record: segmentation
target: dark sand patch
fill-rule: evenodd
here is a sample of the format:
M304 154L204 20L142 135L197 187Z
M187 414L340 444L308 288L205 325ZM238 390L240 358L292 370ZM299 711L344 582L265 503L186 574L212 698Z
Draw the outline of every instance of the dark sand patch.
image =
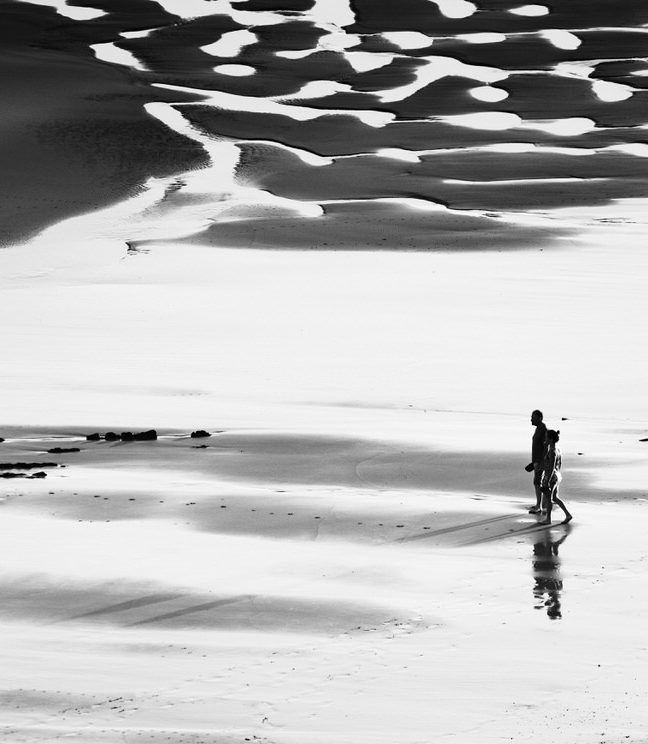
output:
M257 11L305 11L313 8L314 0L234 0L232 4L234 8L242 10Z
M543 0L542 4L548 7L550 11L549 16L543 16L533 19L546 27L565 28L578 28L583 26L583 19L587 19L587 25L591 27L616 25L621 26L635 26L642 23L648 23L648 9L642 0L624 0L623 4L614 0L570 0L568 4L555 0ZM480 0L479 8L486 12L506 10L519 7L520 3L515 0Z
M526 120L531 119L541 120L574 117L585 117L594 120L598 127L615 127L638 126L644 123L648 106L648 92L640 91L623 101L611 103L602 101L593 93L591 81L560 77L554 75L534 74L532 75L513 75L496 85L509 93L509 97L501 102L493 105L493 109L514 112Z
M199 243L228 247L263 249L267 248L307 250L383 250L446 251L527 249L547 246L558 237L568 233L563 229L521 227L495 218L452 214L441 211L427 212L388 202L367 202L360 200L354 202L326 205L323 217L309 218L287 215L267 216L260 211L246 219L238 215L231 221L221 220L199 236Z
M177 101L185 95L149 86L153 82L189 85L260 97L296 92L303 84L316 79L338 80L358 90L305 102L310 107L345 109L368 108L391 111L404 120L376 130L351 117L325 116L313 122L296 122L280 116L219 111L196 105L181 111L208 133L243 139L270 139L326 155L353 154L385 147L402 147L416 150L528 141L549 145L600 147L628 142L646 142L643 92L623 102L603 103L593 95L588 81L558 77L545 71L560 61L622 57L645 58L648 53L648 35L629 29L648 16L646 8L634 0L619 8L610 1L550 7L550 16L537 18L512 15L509 2L487 2L471 18L447 19L427 0L407 0L395 15L391 3L355 0L356 24L347 31L368 33L357 50L391 50L398 55L389 66L357 74L339 52L322 50L297 61L275 56L277 51L314 49L324 30L295 14L310 6L308 2L259 2L257 9L280 9L296 15L285 25L251 27L259 40L245 48L235 61L254 66L258 73L246 79L214 75L213 66L229 60L210 56L198 48L244 27L223 13L184 21L143 0L103 0L90 6L106 10L107 16L87 22L70 22L51 9L17 2L3 10L2 42L7 104L1 128L0 166L11 184L0 215L0 242L13 242L56 220L110 203L136 191L149 176L175 173L205 164L207 156L198 144L178 135L142 110L149 100ZM426 164L398 171L375 161L358 161L365 173L338 164L317 174L317 189L310 169L290 164L277 170L277 156L266 149L258 162L244 161L241 172L270 191L300 198L351 198L414 196L439 201L459 208L520 209L578 204L597 205L614 198L645 194L639 159L619 158L611 168L616 181L551 185L525 184L524 188L470 189L442 183ZM467 62L513 70L534 69L535 75L515 74L498 84L511 94L499 104L484 104L468 94L478 81L456 76L443 78L402 101L382 103L371 93L411 82L423 56L442 54ZM443 115L476 112L487 108L539 119L585 116L596 120L598 130L573 138L526 130L488 131L460 128L437 121L407 121ZM109 40L134 53L152 72L144 73L97 61L88 46ZM433 48L401 50L375 34L388 30L418 30L436 37ZM647 79L629 75L639 62L600 63L593 76L643 86ZM533 33L548 28L573 28L584 43L576 50L560 50ZM442 35L475 31L522 32L496 44L475 45ZM576 165L568 160L563 168L576 178L596 178L594 165ZM154 27L159 30L140 40L118 38L119 31ZM249 233L241 236L230 235L236 245L249 244ZM293 226L273 224L277 239ZM518 178L528 178L522 158ZM487 173L468 180L493 180ZM610 25L628 26L628 30L609 30ZM403 241L418 248L418 239ZM579 31L585 17L589 28Z
M322 156L351 155L369 153L382 148L400 148L414 150L470 148L507 143L532 143L541 146L594 148L617 144L648 141L648 130L627 126L610 129L595 129L577 137L553 135L542 131L516 128L500 131L483 130L457 126L434 120L396 121L379 128L369 127L354 117L341 115L323 115L314 120L299 122L287 116L268 114L219 110L211 107L196 105L182 107L182 113L188 120L208 133L229 137L235 141L254 140L271 140L283 144L308 150Z
M466 64L498 68L507 71L550 69L559 62L577 59L576 52L558 49L540 36L529 35L511 36L497 43L485 44L473 44L459 38L449 37L435 40L434 45L428 52L454 58ZM411 56L426 56L423 50L410 50Z
M517 114L524 120L541 120L580 117L592 118L599 126L639 126L645 121L646 93L638 90L628 99L611 103L600 100L592 90L592 82L584 79L570 78L542 72L511 74L511 76L492 85L508 92L509 96L501 101L487 104L470 95L470 90L483 85L469 77L447 76L428 85L403 100L383 103L375 96L341 93L309 101L308 105L314 108L341 109L367 108L395 113L399 120L427 118L433 110L435 116L458 115L486 111L503 111ZM395 85L411 83L413 78L400 83L392 80L387 83L378 82L379 74L375 82L355 86L368 90L385 90ZM485 140L492 135L488 132L483 132Z
M581 30L584 21L581 17L580 24L575 27L575 35L581 40L581 44L577 49L569 50L557 48L547 40L538 35L512 35L497 43L483 44L471 44L462 39L451 37L436 39L433 46L427 49L407 50L408 56L415 58L420 56L437 55L453 57L467 64L489 66L513 72L520 70L538 71L551 69L560 62L571 61L588 61L598 69L601 65L596 61L620 58L645 57L648 40L645 34L632 30L598 30L586 28ZM549 27L554 28L553 17L551 23L546 20L539 30ZM491 31L499 30L494 27Z
M642 0L630 0L621 4L613 0L576 0L567 4L549 1L540 3L550 8L550 15L535 17L517 15L507 12L523 4L514 0L480 0L477 11L470 17L458 19L447 18L426 0L400 0L396 14L391 0L352 0L352 7L356 15L356 23L346 29L351 33L379 33L385 31L401 31L416 30L433 36L477 32L494 32L509 33L535 31L547 28L566 29L577 29L585 25L589 27L622 26L631 27L648 23L648 10Z
M135 585L130 581L90 584L72 581L63 587L43 577L23 577L16 581L5 580L0 583L0 592L3 598L0 617L14 621L28 620L52 623L80 623L124 628L131 627L154 628L203 628L223 630L334 634L352 630L360 626L376 626L393 618L383 608L358 602L330 601L242 594L221 596L178 589L170 592L154 585Z
M7 185L0 209L0 244L21 240L52 222L108 204L135 192L151 176L167 175L206 163L205 152L195 143L178 135L145 113L143 106L147 101L179 98L147 87L129 69L96 61L86 44L102 41L105 35L100 26L91 34L86 23L76 28L78 33L86 33L82 44L77 38L64 45L61 37L48 38L48 33L61 27L60 17L44 8L17 3L9 8L3 19L3 50L0 54L0 61L4 74L3 90L5 107L1 123L0 167Z
M254 47L246 47L236 63L251 65L257 69L255 75L243 78L231 78L219 81L218 88L226 92L257 97L277 96L294 94L307 83L314 80L332 80L349 84L353 79L353 70L347 61L338 53L327 51L319 51L297 61L274 56L274 48L269 46L263 54L258 53ZM363 101L357 108L366 108L371 105L372 99L357 97ZM297 101L298 105L313 106L313 99Z
M134 518L147 514L159 517L169 508L166 503L153 507L160 499L155 488L136 494L137 499L124 514L123 499L102 498L113 488L103 488L100 481L80 499L71 499L66 481L74 476L75 466L86 468L113 468L119 470L191 471L233 481L262 483L352 487L371 489L475 492L514 496L532 491L530 477L522 470L527 461L527 452L454 451L433 447L408 446L386 440L370 440L362 438L246 432L225 432L213 440L208 448L196 450L190 437L162 438L155 442L114 443L108 442L88 442L84 450L61 460L68 463L67 469L56 473L64 480L52 480L33 492L29 499L32 504L52 504L66 516L91 517L93 509L112 510L115 518ZM589 472L626 464L635 460L597 461L596 465L581 462L573 452L566 452L571 462L568 483L569 498L591 500L597 493ZM25 457L55 440L47 439L40 443L15 441L9 443L12 458ZM615 498L634 497L642 493L621 489L615 492ZM183 505L189 500L180 495L176 503Z
M133 53L151 72L144 74L147 79L157 81L161 75L164 81L170 83L179 79L184 80L186 75L195 81L196 88L214 78L212 67L219 63L219 59L201 50L200 47L212 44L220 39L225 33L241 30L245 28L226 15L216 15L187 20L154 31L146 37L119 41L119 45Z
M563 206L571 202L578 204L604 204L612 198L648 196L648 180L643 159L620 153L605 153L580 157L568 157L548 153L512 154L488 152L468 153L441 153L423 156L420 163L412 163L376 156L335 160L333 164L315 168L306 164L295 155L263 144L241 144L242 154L238 172L244 180L280 196L319 202L338 199L419 198L461 209L521 210ZM387 205L384 217L379 211L375 216L387 230L385 236L390 242L399 238L389 230L386 219L407 219L408 229L402 231L399 247L411 239L420 248L417 226L423 223L429 231L428 238L433 245L436 231L498 233L502 225L487 218L468 215L419 215L416 211L401 209L400 218ZM546 183L539 179L582 179L576 182ZM370 205L352 205L355 213L371 211ZM513 240L521 241L533 235L531 230L525 237L510 235ZM339 205L331 205L326 214L337 211ZM220 223L209 232L228 228ZM330 228L331 241L340 234ZM451 178L469 183L451 183ZM346 231L340 231L344 242Z

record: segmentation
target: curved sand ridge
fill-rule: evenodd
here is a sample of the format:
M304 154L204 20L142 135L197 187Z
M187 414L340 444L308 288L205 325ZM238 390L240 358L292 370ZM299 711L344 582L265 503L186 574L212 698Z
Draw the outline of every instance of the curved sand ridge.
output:
M149 84L151 98L158 90L168 93L163 106L147 104L145 110L167 128L192 140L209 163L215 187L211 219L204 201L208 188L202 188L195 229L217 244L246 246L258 231L258 219L268 220L268 245L281 247L284 234L295 229L294 214L303 217L308 246L316 246L322 230L332 230L337 248L357 245L357 234L330 220L325 202L340 198L355 202L354 214L363 221L373 199L399 199L404 216L423 219L407 209L408 200L421 199L444 205L454 213L453 239L449 242L443 221L423 217L426 239L407 242L385 223L386 238L381 247L471 247L477 236L482 247L502 239L502 218L509 230L508 244L533 244L547 239L549 225L541 235L517 231L515 210L547 210L564 203L547 184L570 185L570 198L583 206L607 204L611 199L645 196L648 187L643 174L643 75L648 36L640 24L640 11L611 14L602 3L585 28L577 8L539 13L538 6L409 0L394 18L382 4L346 1L284 4L203 0L188 3L169 0L157 4L162 11L185 19L141 30L121 29L112 39L89 45L99 60L128 68ZM467 145L464 159L475 173L469 179L440 173L421 156L453 145ZM197 178L205 185L209 178L182 170L170 175L174 190L163 189L166 215L181 201L180 212L187 217L192 186L182 185ZM230 164L220 176L208 143L215 138L241 145L233 182ZM482 150L478 161L473 157L474 147L527 142L537 145L532 161L525 153ZM141 219L128 240L161 239L163 231ZM247 219L238 214L233 229L222 203L224 198L248 203ZM563 159L554 153L564 147L583 150L590 159ZM107 31L117 18L96 5ZM491 177L507 163L517 178ZM540 174L535 167L546 148L552 149ZM323 178L332 185L322 194L311 188ZM360 155L340 171L341 156ZM164 106L170 105L192 126L185 125ZM264 190L256 196L259 212L254 214L253 186ZM98 20L83 24L85 34L98 27ZM68 13L70 6L52 1L60 13ZM262 147L241 144L246 140L267 143ZM497 210L496 223L482 212ZM280 211L269 216L270 202ZM505 187L513 180L515 194ZM568 181L559 171L569 170Z

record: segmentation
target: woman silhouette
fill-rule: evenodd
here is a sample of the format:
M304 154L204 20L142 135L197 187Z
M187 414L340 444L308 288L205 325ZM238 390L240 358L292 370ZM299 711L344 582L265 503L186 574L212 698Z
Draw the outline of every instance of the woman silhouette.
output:
M560 432L555 430L548 430L546 434L546 448L542 486L543 498L543 510L547 516L539 524L550 524L552 507L554 503L561 508L565 515L564 524L569 523L573 518L563 502L558 496L560 484L562 480L561 470L562 458L560 449L557 445Z

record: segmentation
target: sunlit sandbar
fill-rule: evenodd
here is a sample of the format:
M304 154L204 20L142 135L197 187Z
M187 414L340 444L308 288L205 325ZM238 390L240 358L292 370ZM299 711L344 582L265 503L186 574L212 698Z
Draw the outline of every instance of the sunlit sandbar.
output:
M114 64L126 66L139 71L146 71L147 69L130 51L122 49L111 42L99 44L89 46L95 53L97 59Z
M573 117L561 119L533 120L524 120L519 115L508 112L481 112L476 113L438 117L443 121L452 125L471 128L497 131L517 128L537 130L560 136L578 136L590 131L596 127L596 122L586 117Z
M279 96L271 97L271 100L280 101L284 101L316 99L333 95L344 92L352 92L353 90L351 86L332 80L318 80L311 81L303 85L299 90L292 94L286 94Z
M546 39L557 48L565 50L574 50L580 47L582 43L581 39L574 34L568 31L560 29L547 29L540 32L540 36Z
M474 3L463 0L430 0L437 5L441 13L448 18L457 18L455 19L467 18L473 15L476 11L477 7Z
M413 31L396 31L392 32L386 32L381 35L387 41L404 50L425 48L432 45L433 39L425 34Z
M478 100L486 102L499 102L506 99L509 95L508 92L503 89L491 86L481 86L472 89L469 91L471 96Z
M245 47L257 42L258 38L256 34L246 29L242 29L224 33L221 38L211 44L200 47L203 52L213 56L232 58L237 57Z
M228 64L216 66L213 68L214 72L225 75L235 77L246 77L255 74L256 71L254 67L248 65Z
M365 110L343 110L310 108L293 104L283 104L277 101L255 97L232 94L220 91L212 91L181 86L155 83L156 87L204 96L206 100L199 105L212 105L218 108L228 110L280 114L299 121L306 121L329 115L347 116L357 118L365 124L374 127L383 127L395 119L395 115L388 112ZM194 104L176 104L190 107Z
M456 38L467 43L474 44L486 44L501 43L507 40L507 35L499 32L473 32L475 33L460 34L456 36Z
M405 99L434 82L448 76L460 76L486 83L490 83L502 81L508 77L508 72L494 67L480 66L464 63L452 57L439 56L421 57L421 65L414 70L415 78L414 82L386 90L376 91L375 95L379 96L380 100L386 103Z
M60 15L77 21L82 21L93 20L106 15L105 11L99 9L88 7L81 7L73 5L69 5L65 0L21 0L30 4L51 7L55 8Z
M543 5L534 4L530 5L526 5L517 7L509 10L509 12L516 15L532 17L538 17L547 15L551 12L548 7Z
M348 51L344 53L345 58L356 72L362 73L381 68L392 63L396 56L388 53L375 53L356 51Z

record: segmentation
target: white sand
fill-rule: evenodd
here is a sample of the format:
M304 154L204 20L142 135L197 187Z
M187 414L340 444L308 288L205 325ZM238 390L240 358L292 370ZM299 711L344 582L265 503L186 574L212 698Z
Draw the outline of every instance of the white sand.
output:
M646 504L573 504L579 519L573 528L536 529L522 508L525 499L495 497L480 501L458 494L290 486L278 494L268 484L202 480L189 472L183 478L146 470L142 479L91 474L70 464L65 476L55 473L44 482L21 482L3 506L1 631L5 689L2 740L48 742L70 736L81 742L237 741L255 737L273 741L349 741L420 742L422 737L471 739L545 741L548 729L556 742L621 741L646 728L645 679L638 673L646 655L643 617L648 607L648 592L644 581ZM207 530L196 531L191 509L211 510L217 518ZM562 619L547 617L548 586L559 588ZM315 508L320 517L316 528L304 529L302 518ZM557 558L536 553L559 542ZM436 526L425 533L423 522Z
M28 243L0 251L0 312L7 326L2 340L2 462L57 460L44 479L0 480L0 656L2 667L0 742L140 744L230 742L417 744L426 741L638 744L646 738L646 544L648 404L644 388L648 313L645 203L637 199L599 207L493 215L505 225L575 228L572 237L534 249L418 253L238 250L209 244L205 231L215 219L284 213L318 219L326 204L276 197L236 178L237 148L191 129L177 108L153 102L150 114L204 146L212 158L209 168L153 180L131 199L48 229ZM564 495L576 517L570 528L538 529L526 510L531 502L529 411L538 406L563 434ZM359 38L340 30L356 20L348 2L317 1L310 16L330 32L316 49L353 49ZM209 91L211 103L226 109L289 113L304 120L339 112ZM154 428L161 432L156 443L86 443L86 432ZM162 7L189 18L229 9L243 23L248 15L225 2L163 0ZM594 124L586 117L523 122L530 132L553 131L577 138ZM494 112L445 119L479 128L521 126L518 114ZM376 52L373 63L357 51L344 52L359 70L381 69L394 55ZM476 6L461 0L435 3L448 18L470 17ZM393 117L368 107L350 114L377 127ZM469 67L470 76L487 83L500 79L497 68ZM381 154L417 163L420 153L395 147ZM332 161L290 147L318 170ZM550 11L534 4L511 11L531 18ZM551 33L550 42L574 49L577 38ZM191 440L186 434L197 427L215 432L208 440ZM46 452L56 445L83 450L61 456ZM288 18L267 12L263 24L278 25ZM473 42L501 42L500 35L477 35ZM409 197L398 202L406 216L417 200ZM597 86L601 98L628 92ZM283 53L290 60L314 50Z

